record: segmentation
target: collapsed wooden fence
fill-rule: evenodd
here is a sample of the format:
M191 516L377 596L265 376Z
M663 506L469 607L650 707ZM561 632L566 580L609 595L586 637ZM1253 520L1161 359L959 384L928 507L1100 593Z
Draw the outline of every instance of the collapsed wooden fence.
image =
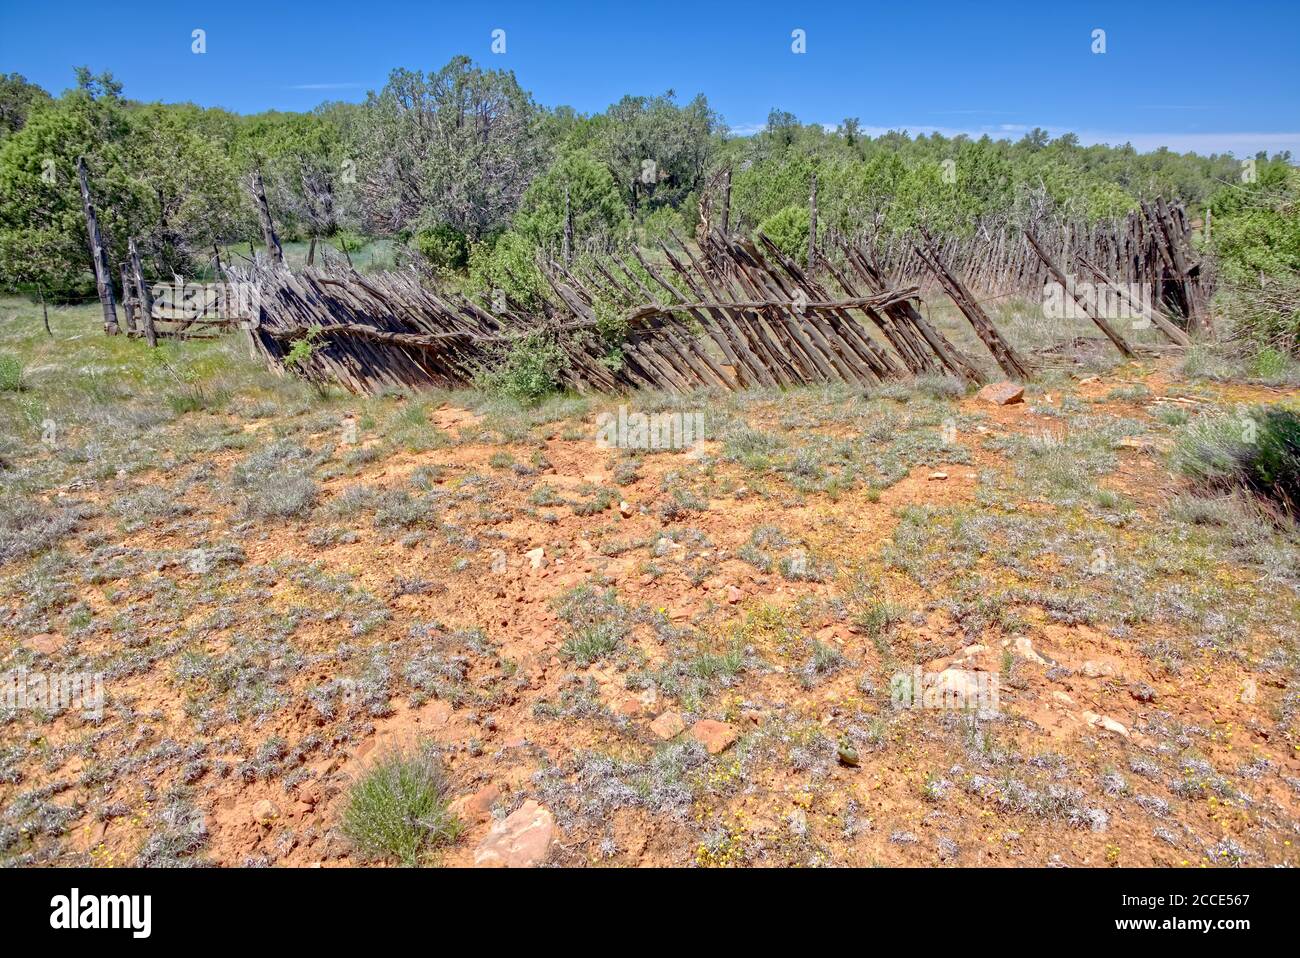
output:
M361 392L468 384L495 367L526 337L540 337L564 353L553 372L558 381L579 391L617 391L639 387L681 392L710 387L730 390L840 382L868 385L920 374L946 374L975 384L985 381L983 370L916 308L922 283L935 282L951 298L1004 374L1017 380L1032 376L1032 364L1001 335L971 288L1043 293L1045 283L1054 282L1127 358L1138 353L1104 315L1095 290L1111 293L1179 347L1190 344L1189 331L1211 331L1207 278L1190 242L1191 228L1181 205L1145 204L1119 228L1079 231L1069 224L1039 224L1014 237L1005 229L966 239L919 234L849 242L841 235L817 235L815 178L811 188L807 267L799 265L761 232L753 241L728 232L729 177L722 184L721 228L710 226L712 201L704 200L694 248L677 236L650 257L641 250L573 261L567 223L564 256L538 263L552 294L529 310L498 295L491 310L407 272L363 276L350 268L287 270L258 176L253 177L268 257L223 269L225 284L162 284L168 302L158 303L146 282L134 239L120 273L127 332L156 344L159 337L206 338L239 324L248 330L253 346L270 365ZM89 242L108 333L118 332L111 275L82 161L79 172ZM230 289L256 290L257 303L228 299ZM1086 278L1083 292L1070 268Z
M728 390L841 382L870 385L920 374L945 374L978 384L986 380L981 364L964 353L916 308L917 287L891 287L861 248L844 243L816 277L801 267L762 234L754 241L712 232L702 247L660 245L657 265L643 250L570 264L550 260L540 265L553 295L533 312L505 300L491 310L459 295L437 290L411 271L365 276L349 271L232 268L234 278L260 285L260 303L250 337L256 349L278 369L288 362L307 379L338 383L357 393L436 386L462 386L499 364L513 344L528 336L543 336L565 352L555 374L563 384L579 391L617 391L640 387L683 393L706 386ZM1026 379L1031 369L975 303L957 301L1005 374ZM930 264L958 296L964 288L933 253ZM602 334L602 319L611 312L623 331L614 342Z
M1160 200L1141 204L1140 209L1119 220L1087 224L1062 220L1043 220L1032 228L1041 247L1054 261L1073 267L1080 257L1095 265L1112 283L1146 289L1146 298L1168 313L1188 318L1193 331L1209 319L1207 307L1215 282L1191 245L1193 227L1184 205ZM982 293L1038 295L1053 276L1022 230L998 222L978 224L970 235L940 237L932 243L952 271L962 276L967 287ZM877 268L895 284L926 286L933 278L924 254L930 241L923 239L924 229L872 236L863 242L872 252Z

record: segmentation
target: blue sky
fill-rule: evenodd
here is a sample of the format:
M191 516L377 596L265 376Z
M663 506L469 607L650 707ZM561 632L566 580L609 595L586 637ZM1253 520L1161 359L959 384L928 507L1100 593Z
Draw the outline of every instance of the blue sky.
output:
M896 129L1018 137L1030 127L1077 132L1085 142L1132 142L1136 147L1247 153L1288 149L1300 157L1300 4L1293 0L1094 3L900 0L823 4L752 0L744 4L635 0L614 3L342 2L281 3L87 2L3 2L0 8L0 71L17 71L57 93L71 84L75 63L112 71L136 100L190 101L249 113L271 108L301 110L328 99L362 100L396 66L432 71L460 52L488 66L511 69L541 103L597 112L626 93L703 93L736 131L760 127L772 107L792 111L804 122L834 123L855 115L868 131ZM206 30L207 53L191 53L193 29ZM490 52L494 29L506 30L506 53ZM805 30L807 53L793 54L791 32ZM1105 30L1105 53L1092 53L1095 29Z

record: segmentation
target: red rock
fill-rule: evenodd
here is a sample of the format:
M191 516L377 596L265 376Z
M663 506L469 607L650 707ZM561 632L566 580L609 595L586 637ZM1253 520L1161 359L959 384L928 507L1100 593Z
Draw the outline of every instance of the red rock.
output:
M53 653L63 645L64 641L61 637L48 633L40 633L22 641L23 646L30 650L43 654Z
M1002 381L984 386L977 394L977 398L995 405L1007 405L1023 402L1024 386L1019 384L1008 381Z
M743 598L743 594L740 589L735 586L728 586L727 591L727 602L730 604L738 604Z
M531 867L543 861L548 853L555 836L555 821L550 812L533 800L528 800L507 818L495 824L474 852L474 864L479 867Z
M501 795L500 788L494 783L486 786L472 794L463 796L451 804L450 809L460 820L467 822L478 822L487 821L491 816L491 807Z
M738 736L738 730L730 724L709 719L704 719L697 722L691 729L691 735L705 746L709 754L719 754L732 744Z
M651 730L660 738L666 740L673 738L680 734L685 728L684 723L680 715L675 712L664 712L650 724Z

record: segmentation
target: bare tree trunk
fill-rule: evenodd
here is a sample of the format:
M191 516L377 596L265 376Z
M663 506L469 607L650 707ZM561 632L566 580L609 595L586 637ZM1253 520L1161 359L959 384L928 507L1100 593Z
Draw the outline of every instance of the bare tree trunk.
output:
M252 178L253 191L259 215L264 244L273 263L277 265L283 265L283 251L274 227L265 193L262 175L259 167L254 167Z
M807 260L808 270L811 275L816 265L817 208L817 177L815 172L812 177L809 205L810 219L808 238L808 251Z
M564 262L568 264L572 263L573 237L573 219L570 198L570 189L566 183L565 192L565 212L562 253Z
M104 247L89 188L86 165L83 157L79 157L77 166L83 205L96 280L98 293L103 310L105 333L111 335L118 335L119 329L107 256Z
M720 217L720 231L724 237L729 236L729 213L731 196L732 178L732 172L730 168L726 168L723 191L722 207Z

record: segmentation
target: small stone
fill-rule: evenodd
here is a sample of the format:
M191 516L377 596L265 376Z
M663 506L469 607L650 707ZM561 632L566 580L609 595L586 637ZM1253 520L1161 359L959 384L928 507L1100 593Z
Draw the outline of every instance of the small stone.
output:
M1003 381L984 386L977 394L977 398L995 405L1008 405L1023 402L1024 386L1008 381Z
M1090 711L1084 711L1080 716L1089 724L1107 730L1120 735L1125 738L1129 738L1129 731L1126 726L1109 717L1099 715Z
M633 507L625 500L621 500L619 506L620 515L624 518L630 518L633 514Z
M501 795L500 788L494 783L488 785L469 795L463 796L451 804L450 811L463 821L470 822L480 822L490 820L492 806Z
M63 645L64 640L58 636L50 633L40 633L22 641L22 645L28 649L43 654L53 653Z
M666 740L674 738L684 730L685 726L680 714L671 711L660 714L650 725L651 730L660 738Z
M1092 678L1111 676L1115 674L1115 667L1111 662L1089 660L1082 663L1081 670L1085 676Z
M1153 451L1156 447L1155 443L1149 438L1134 436L1126 436L1121 438L1118 442L1118 447L1133 449L1146 452Z
M1130 686L1129 691L1133 698L1143 702L1150 702L1155 700L1158 696L1156 689L1144 682L1139 681Z
M859 754L856 749L851 743L846 741L840 743L838 747L838 760L842 765L853 768L859 767L860 763Z
M261 823L266 823L279 817L280 812L277 806L269 800L263 799L255 803L252 810L252 816L254 821Z
M928 477L930 481L940 481L948 479L948 473L941 471L936 471L931 473Z
M1045 666L1049 664L1048 660L1036 652L1033 647L1032 642L1028 637L1016 637L1014 645L1017 652L1021 657L1040 665Z
M479 867L530 867L544 861L554 840L555 822L553 815L534 800L527 800L512 814L494 825L474 852L474 864Z
M743 600L743 594L740 589L733 585L727 587L727 602L730 604L736 604Z
M730 724L709 719L704 719L697 722L691 729L691 735L705 746L708 752L715 755L720 753L732 744L738 737L738 730Z
M1239 701L1243 704L1252 705L1256 703L1258 695L1257 682L1252 678L1248 678L1244 681Z
M539 547L525 553L525 557L529 561L531 568L535 570L540 569L543 563L545 554L543 547Z
M795 808L790 812L788 820L790 833L797 838L802 838L807 834L808 826L806 812L801 808Z

